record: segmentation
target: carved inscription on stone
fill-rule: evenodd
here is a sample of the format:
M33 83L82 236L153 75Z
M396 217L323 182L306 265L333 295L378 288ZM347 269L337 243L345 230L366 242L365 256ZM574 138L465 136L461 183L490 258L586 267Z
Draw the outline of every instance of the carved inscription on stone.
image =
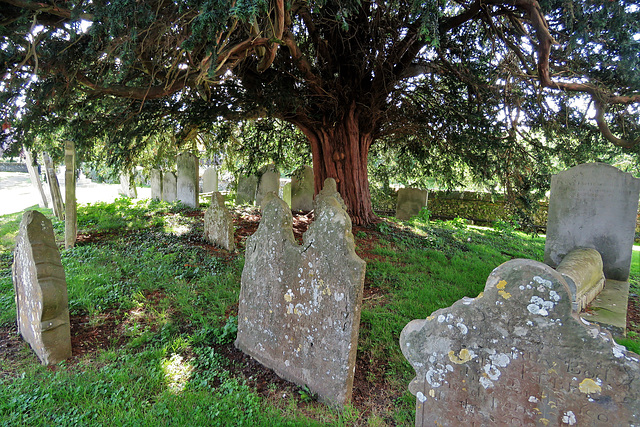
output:
M43 364L54 364L71 357L71 343L66 280L59 252L55 242L51 221L37 211L29 211L24 214L16 240L16 246L12 271L16 303L18 329L23 338L28 342Z
M438 310L425 320L413 320L401 332L400 343L403 353L415 369L417 375L410 385L410 390L416 397L416 426L497 425L631 425L640 423L640 365L638 356L615 344L609 335L593 325L586 324L573 314L566 284L558 272L545 265L531 260L512 260L496 268L489 277L484 292L475 299L466 298L445 309Z
M272 193L265 198L262 218L258 230L247 241L239 305L237 347L283 377L300 385L306 385L323 401L336 406L342 406L350 400L353 383L365 269L366 263L356 255L350 220L333 179L328 179L323 190L316 199L315 220L303 237L303 246L298 245L293 238L291 212L287 204Z

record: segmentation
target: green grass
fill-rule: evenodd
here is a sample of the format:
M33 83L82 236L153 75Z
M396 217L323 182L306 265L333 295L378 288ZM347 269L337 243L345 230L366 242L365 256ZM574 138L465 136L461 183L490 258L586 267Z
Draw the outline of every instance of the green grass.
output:
M134 203L124 198L112 203L81 206L78 215L79 231L86 238L71 250L62 250L72 316L85 316L90 328L108 325L118 331L99 352L59 364L54 371L41 366L26 344L12 360L0 359L0 425L251 425L264 426L297 425L414 425L415 399L406 389L415 374L400 352L398 341L401 329L412 319L423 318L465 296L474 297L481 292L492 269L510 259L519 257L542 260L545 239L506 229L496 230L471 227L459 221L429 223L428 218L404 222L385 221L376 227L379 238L367 264L366 285L369 290L362 309L358 354L366 369L365 378L382 396L371 396L371 402L383 401L364 410L350 406L340 413L317 402L302 388L293 391L270 384L268 397L256 391L254 378L247 378L219 350L233 341L237 328L235 319L243 264L242 252L221 257L197 244L202 233L202 218L184 206L157 202ZM18 228L20 214L0 216L0 228L7 235L0 252L0 326L6 327L16 321L11 272L11 241ZM631 286L638 291L640 268L639 252L634 252ZM57 243L62 244L64 223L53 220ZM358 246L372 233L356 232ZM624 344L636 349L640 341L630 339Z

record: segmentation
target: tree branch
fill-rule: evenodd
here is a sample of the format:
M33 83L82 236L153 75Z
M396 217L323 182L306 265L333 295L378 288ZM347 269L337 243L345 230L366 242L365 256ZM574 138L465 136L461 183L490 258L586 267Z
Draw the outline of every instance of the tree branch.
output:
M103 94L132 99L142 100L157 99L174 93L182 89L186 86L187 80L186 75L182 78L177 79L169 86L151 86L147 88L132 87L121 85L102 86L92 81L82 73L77 73L75 76L78 82L84 86L89 88L93 91Z
M67 19L71 19L72 14L71 10L61 8L55 5L48 4L41 2L35 2L24 0L0 0L0 2L8 4L19 8L33 11L41 13L45 13ZM89 14L80 14L77 18L88 20L93 20L93 15Z

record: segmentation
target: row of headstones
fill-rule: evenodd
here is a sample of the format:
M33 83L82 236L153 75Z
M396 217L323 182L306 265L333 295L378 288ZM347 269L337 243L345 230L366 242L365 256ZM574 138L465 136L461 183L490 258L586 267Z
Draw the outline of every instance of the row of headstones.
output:
M274 165L269 165L262 168L257 175L243 176L238 179L236 198L236 205L247 204L255 204L261 207L265 196L271 192L279 194L280 188L280 173ZM291 178L291 182L284 185L283 190L283 200L290 206L293 211L302 211L307 212L313 210L314 186L314 178L313 169L309 166L305 165L294 172Z

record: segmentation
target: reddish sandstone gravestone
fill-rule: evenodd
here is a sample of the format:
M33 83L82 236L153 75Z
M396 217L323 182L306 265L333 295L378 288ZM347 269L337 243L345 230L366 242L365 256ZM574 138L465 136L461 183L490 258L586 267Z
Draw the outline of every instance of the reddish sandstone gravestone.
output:
M18 329L23 338L28 342L43 364L54 364L71 357L70 323L69 318L66 279L59 252L56 245L51 221L37 211L29 211L24 214L17 237L12 270L16 304Z
M436 311L425 320L413 320L401 332L400 343L404 355L417 373L409 388L416 397L416 426L498 425L583 426L602 425L615 426L638 425L640 421L640 363L637 355L616 344L608 333L579 319L572 311L567 285L561 275L547 265L535 261L518 259L507 262L495 269L488 278L484 292L475 299L464 298L450 307Z
M257 232L247 239L238 314L237 347L284 378L300 385L305 385L324 402L337 407L345 405L351 398L354 375L362 297L366 263L356 255L350 220L333 179L327 179L324 188L316 198L315 220L303 237L303 246L298 245L293 237L291 209L272 192L263 201L263 215Z

